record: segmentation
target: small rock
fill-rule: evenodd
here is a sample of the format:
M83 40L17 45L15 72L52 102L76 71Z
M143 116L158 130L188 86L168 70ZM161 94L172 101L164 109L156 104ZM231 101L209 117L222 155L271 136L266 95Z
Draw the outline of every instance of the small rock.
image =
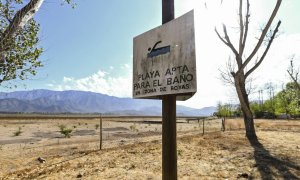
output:
M300 149L300 146L297 146L297 149Z
M45 163L46 161L44 158L40 157L37 159L40 163Z
M124 145L125 141L126 140L121 140L119 144L122 145Z
M83 176L80 172L77 176L77 178L82 178Z
M130 170L131 169L135 169L137 167L133 164L132 163L128 169Z
M240 173L242 174L238 174L237 178L243 178L248 179L249 175L246 173Z

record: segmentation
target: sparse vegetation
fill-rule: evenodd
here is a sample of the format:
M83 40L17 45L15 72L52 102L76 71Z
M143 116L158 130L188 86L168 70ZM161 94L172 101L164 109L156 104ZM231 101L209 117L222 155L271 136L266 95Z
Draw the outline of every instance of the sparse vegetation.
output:
M131 131L134 131L132 132L137 131L139 130L136 128L136 124L134 124L129 127Z
M94 120L86 119L81 120L81 125L88 121L89 131L82 125L78 131L78 135L70 138L54 138L49 140L49 136L56 137L59 133L59 126L63 129L71 128L74 132L73 126L79 124L72 119L44 120L31 121L31 124L25 125L26 130L22 126L26 120L15 121L7 120L0 121L0 132L5 135L0 137L3 143L21 142L2 146L1 154L0 179L41 178L45 175L54 179L63 173L67 178L74 179L80 172L86 179L105 179L108 175L116 179L121 176L123 172L131 169L140 174L141 179L147 179L149 174L155 172L161 168L160 162L161 148L161 125L151 123L151 127L142 123L134 123L131 118L125 119L121 122L117 121L110 121L110 127L105 122L104 141L104 147L105 151L93 152L94 149L99 147L99 137L95 135L95 124L99 124L98 119ZM198 121L179 123L178 128L182 130L178 132L177 152L179 169L189 168L194 171L178 171L178 178L203 179L207 178L220 179L236 179L237 175L245 172L254 179L263 179L267 176L260 176L260 169L255 166L258 161L263 167L272 169L278 167L271 175L275 179L281 179L285 177L292 179L293 176L281 176L281 173L291 172L298 178L300 174L292 167L286 167L282 162L290 162L299 167L299 138L297 138L300 126L300 120L265 120L259 119L255 120L255 125L260 126L258 134L267 152L260 147L253 148L245 138L243 118L228 118L225 125L232 130L225 133L220 133L221 119L205 120L205 136L201 136L202 128L202 121L200 121L200 129ZM38 153L43 153L44 158L52 162L60 162L66 159L71 159L69 164L62 163L63 169L53 169L53 165L43 167L43 175L39 175L35 169L40 167L39 163L28 166L28 162L32 159L36 159ZM21 134L22 139L30 139L32 134L40 135L42 141L24 141L16 138L12 139L12 134L20 126L26 133L30 129L30 133ZM92 178L89 172L98 172L106 169L110 165L114 170L96 174ZM17 162L13 171L9 167L12 161ZM159 179L162 174L152 175L152 179ZM134 178L134 174L128 173L125 178ZM26 177L21 173L28 169ZM3 128L4 123L10 128ZM77 158L83 154L85 158ZM62 151L67 157L61 156ZM281 166L287 168L281 171ZM258 149L261 153L255 154ZM140 130L137 134L135 129ZM272 158L267 160L266 156Z
M178 156L182 156L182 154L183 150L179 149L177 151Z
M20 127L19 126L18 130L13 133L15 137L16 136L20 136L23 132L22 133L22 128Z
M71 134L73 130L69 128L66 127L66 125L60 125L58 126L60 130L59 132L64 135L65 138L70 138L71 136Z
M100 126L99 124L96 124L95 127L96 131Z

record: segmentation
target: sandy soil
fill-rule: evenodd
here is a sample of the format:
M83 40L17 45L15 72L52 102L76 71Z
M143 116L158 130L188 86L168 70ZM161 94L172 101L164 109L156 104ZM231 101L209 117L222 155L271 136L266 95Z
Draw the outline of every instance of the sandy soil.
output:
M86 179L161 179L161 125L158 119L153 118L131 119L108 119L103 120L103 150L99 150L99 131L95 125L100 123L98 119L84 119L70 120L66 119L22 120L0 120L0 179L73 179L77 178ZM177 148L178 156L178 175L180 179L235 179L239 178L256 179L300 179L300 121L272 120L255 120L259 142L250 142L245 138L242 121L238 119L226 120L226 132L220 132L221 123L218 119L205 122L205 134L202 136L202 122L193 121L188 123L182 118L177 124L178 136ZM58 125L64 124L73 129L72 138L65 138L59 132ZM20 136L13 136L20 126L22 132ZM38 156L46 159L46 163L41 163L37 160Z

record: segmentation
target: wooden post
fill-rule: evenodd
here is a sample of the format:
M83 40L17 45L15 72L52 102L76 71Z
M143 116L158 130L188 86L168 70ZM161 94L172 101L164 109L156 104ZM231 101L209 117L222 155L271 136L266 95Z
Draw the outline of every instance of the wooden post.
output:
M205 131L204 128L205 123L204 125L205 117L203 120L203 132L202 134L203 136Z
M162 174L163 180L176 180L177 178L177 151L176 130L176 95L169 95L163 97L162 108L163 113L162 130Z
M174 19L174 0L162 0L162 24L164 24Z
M177 180L177 151L176 128L176 95L167 95L162 97L162 118L163 116L162 125L162 180ZM162 0L162 25L174 19L174 0Z
M100 114L100 150L102 150L102 136L103 138L102 133L102 114Z
M221 131L223 131L224 133L225 129L225 117L223 117L222 119L221 117L222 124Z

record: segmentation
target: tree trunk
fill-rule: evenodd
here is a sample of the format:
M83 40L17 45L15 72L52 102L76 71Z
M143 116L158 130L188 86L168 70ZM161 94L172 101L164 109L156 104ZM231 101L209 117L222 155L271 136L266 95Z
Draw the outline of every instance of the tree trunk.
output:
M235 85L238 96L243 114L244 119L244 123L246 132L246 137L250 140L257 139L257 138L254 125L253 115L250 109L249 101L245 86L245 79L243 74L239 74L234 78L235 82Z
M23 28L28 21L32 18L39 9L44 1L45 0L30 0L30 2L24 6L24 7L17 11L9 25L2 34L2 36L0 42L0 53L4 52L2 51L7 51L8 46L7 46L6 42L13 38L19 28Z

